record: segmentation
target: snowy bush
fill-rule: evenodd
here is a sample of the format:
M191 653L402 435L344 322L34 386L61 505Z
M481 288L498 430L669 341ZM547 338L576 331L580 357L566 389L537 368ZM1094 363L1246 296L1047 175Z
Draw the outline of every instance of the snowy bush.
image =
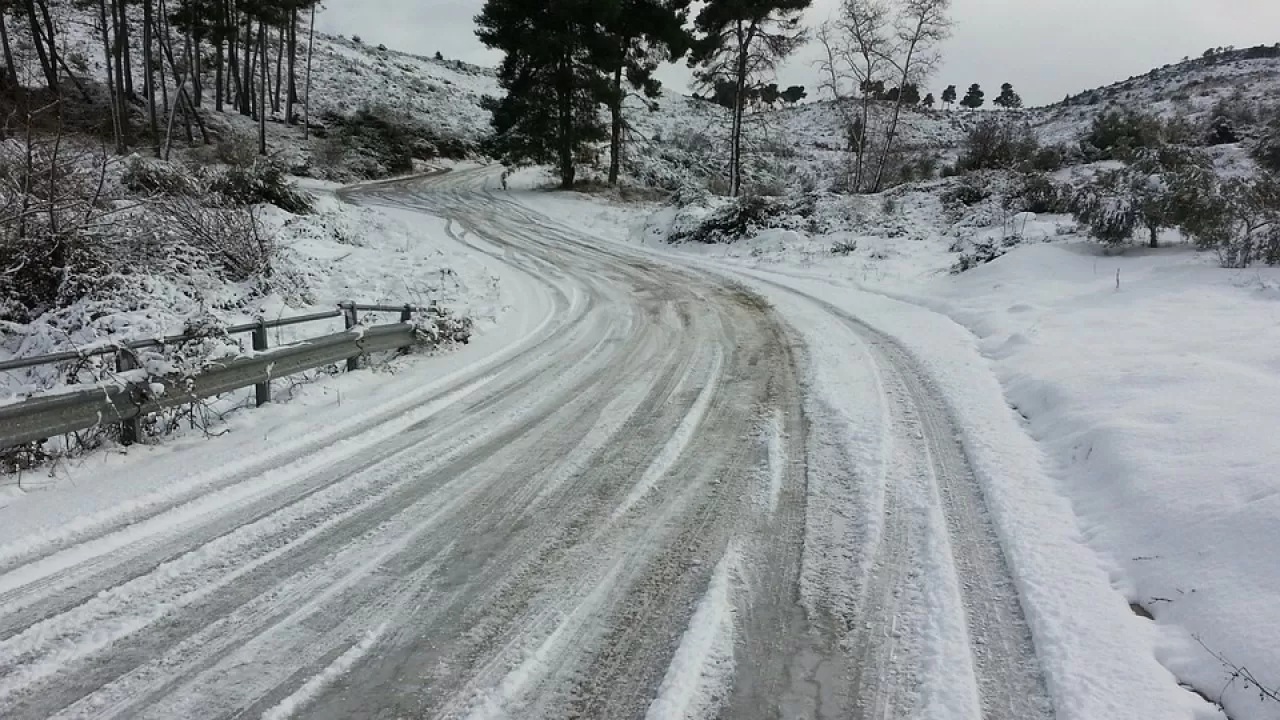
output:
M270 278L274 270L273 262L278 252L278 247L273 235L264 229L258 219L254 206L209 206L198 198L186 195L167 196L156 205L156 212L172 234L174 240L185 244L205 254L212 261L220 266L224 277L233 282L242 282L258 278Z
M1280 121L1276 121L1269 126L1251 149L1251 155L1256 162L1265 169L1272 172L1280 172Z
M432 305L426 312L415 316L414 328L418 346L427 349L433 349L447 345L468 343L474 330L472 318L452 313L447 309Z
M305 214L312 211L312 199L305 193L298 191L287 179L284 168L271 159L260 158L248 166L232 166L222 170L208 173L208 188L234 206L249 206L257 204L270 204L295 214Z
M1017 237L1009 237L999 241L992 239L974 241L969 249L962 252L950 270L950 274L959 274L991 262L1006 254L1021 242Z
M1244 268L1258 262L1274 265L1280 264L1280 179L1268 172L1253 178L1231 178L1215 183L1212 188L1201 193L1193 223L1187 222L1183 230L1195 239L1199 248L1216 251L1223 268Z
M971 207L986 200L992 196L991 190L983 184L971 181L957 183L942 192L940 198L945 208L953 211L963 207Z
M1082 148L1091 160L1116 159L1125 159L1131 152L1140 148L1153 148L1165 143L1169 128L1159 118L1131 110L1108 110L1096 117L1086 138L1082 143Z
M1039 143L1029 126L993 116L980 120L969 133L962 145L956 168L964 173L980 170L1014 169L1031 163L1039 149Z
M1071 211L1072 189L1058 183L1045 173L1030 173L1023 176L1020 184L1006 199L1005 204L1006 208L1018 212L1029 212L1039 214L1065 214Z
M48 309L67 303L103 273L106 262L113 255L112 234L117 219L103 179L109 171L110 160L91 149L78 148L63 139L57 137L30 141L13 139L0 142L0 321L25 322Z
M148 195L152 194L191 195L198 194L201 190L199 181L193 174L177 164L150 159L135 155L126 160L121 180L124 187L135 194Z
M816 200L811 196L796 198L785 198L743 197L729 202L695 222L684 224L676 223L667 239L672 243L693 242L708 244L730 243L756 234L764 229L815 230L813 218Z

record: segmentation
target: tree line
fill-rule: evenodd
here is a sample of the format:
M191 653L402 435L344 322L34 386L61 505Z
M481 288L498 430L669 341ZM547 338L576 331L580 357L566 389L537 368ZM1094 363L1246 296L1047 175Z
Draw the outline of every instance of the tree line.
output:
M706 0L691 18L691 0L488 0L476 19L480 41L505 53L497 76L505 96L484 100L494 117L489 151L508 165L544 163L556 166L562 187L573 187L579 163L590 154L590 144L608 138L610 147L609 183L617 184L626 128L624 101L634 92L652 101L662 88L653 74L660 64L686 58L709 95L730 109L729 185L735 197L742 189L742 133L747 105L777 91L766 81L779 62L803 43L807 36L799 17L813 0ZM803 96L801 87L782 92ZM601 110L607 110L609 124L603 122Z
M281 115L285 124L306 123L309 113L308 92L300 91L300 64L306 63L304 82L309 83L311 42L318 0L0 0L0 43L5 55L0 90L30 113L37 107L60 110L65 94L74 90L85 102L92 101L99 84L86 76L87 67L73 68L87 61L63 50L55 11L65 8L83 13L93 26L105 75L104 90L110 111L110 133L117 152L124 153L144 137L152 140L157 156L168 156L176 126L192 142L197 131L207 143L210 135L200 111L211 104L218 113L229 108L259 121L259 152L266 154L265 122L269 113ZM38 98L25 88L13 49L19 36L34 49L36 60L50 102L37 105ZM307 33L306 58L302 57L299 32ZM207 67L210 48L213 67Z

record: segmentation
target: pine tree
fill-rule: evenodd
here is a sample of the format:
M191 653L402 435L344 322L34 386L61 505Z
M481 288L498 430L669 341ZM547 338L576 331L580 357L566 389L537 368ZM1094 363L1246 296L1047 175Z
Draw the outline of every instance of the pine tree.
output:
M949 85L944 91L941 98L944 105L950 106L956 102L958 95L957 89L955 85Z
M1001 94L992 102L996 105L1008 109L1012 109L1021 108L1023 104L1022 98L1014 90L1012 84L1006 82L1001 87Z
M609 185L616 185L619 176L625 122L622 110L628 86L638 89L649 99L658 97L662 84L653 76L660 63L679 59L688 50L691 40L684 28L690 0L596 0L603 4L606 30L610 37L606 52L600 62L610 79L609 95L607 99L611 117Z
M935 97L932 93L928 93L922 101L922 105L927 108L931 109L935 106L936 102Z
M707 0L693 22L698 35L690 65L702 65L697 77L703 85L714 87L717 82L732 81L736 89L731 117L729 173L730 194L737 197L742 189L741 166L743 123L748 91L759 87L764 77L772 73L779 61L789 55L803 43L807 34L800 24L802 12L810 6L812 0Z
M803 86L790 86L781 93L781 99L788 104L793 105L799 102L807 96L807 92Z
M985 94L978 83L974 83L970 87L960 104L964 107L971 109L976 109L981 107L985 102Z
M476 18L478 38L487 46L506 53L498 72L499 85L507 93L501 98L484 98L483 105L493 113L490 150L507 165L552 163L558 169L562 188L573 188L579 156L585 154L590 144L608 137L598 111L599 104L608 97L608 83L600 71L600 58L608 56L610 39L602 30L610 8L594 0L488 0Z

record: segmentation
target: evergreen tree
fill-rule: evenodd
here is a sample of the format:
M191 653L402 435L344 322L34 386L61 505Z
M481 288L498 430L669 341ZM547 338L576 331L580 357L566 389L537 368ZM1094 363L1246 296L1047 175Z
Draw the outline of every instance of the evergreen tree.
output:
M501 98L484 98L483 105L493 113L490 151L508 165L551 163L557 167L563 189L574 187L578 160L592 143L609 137L597 111L601 101L609 98L608 83L600 71L600 58L608 56L612 39L602 31L611 8L595 0L488 0L476 18L478 38L487 46L506 53L498 72L499 85L507 93Z
M931 109L935 106L936 102L935 97L932 93L928 93L922 101L922 105L923 105L927 108Z
M941 98L943 104L950 106L956 102L958 95L957 89L955 85L949 85L944 91Z
M770 107L776 105L780 98L780 92L777 83L771 83L760 88L760 96L761 102Z
M781 93L782 100L792 105L796 104L807 96L806 88L798 86L789 86L786 90Z
M985 102L985 94L978 83L975 83L970 86L965 96L960 103L964 108L975 109L982 107Z
M702 65L698 77L702 84L713 87L717 81L732 81L736 89L731 117L729 175L730 194L736 197L741 191L741 152L743 125L748 90L758 87L764 77L772 73L779 61L800 46L806 38L806 32L800 25L801 15L813 0L707 0L693 22L698 35L690 65Z
M865 80L860 83L860 92L866 97L876 100L884 100L888 98L884 80Z
M914 83L908 83L903 86L901 94L901 100L904 105L911 106L916 106L921 102L921 98L918 86Z
M607 101L611 118L609 184L616 185L619 176L625 122L622 111L628 85L639 90L649 99L658 97L662 84L653 76L660 63L677 60L688 50L691 40L684 28L690 0L596 0L601 4L608 38L601 65L610 79Z
M1011 83L1006 82L1001 87L1001 94L992 102L996 105L1008 109L1012 109L1021 108L1023 104L1022 98L1015 91Z

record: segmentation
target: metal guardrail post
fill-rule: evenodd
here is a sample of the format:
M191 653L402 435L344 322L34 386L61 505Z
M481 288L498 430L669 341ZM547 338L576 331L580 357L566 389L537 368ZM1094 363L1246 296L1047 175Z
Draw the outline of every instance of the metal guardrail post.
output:
M411 324L414 310L413 306L410 304L405 304L400 314L400 322L406 324ZM399 353L402 355L410 353L413 347L412 343L401 348Z
M344 312L345 329L352 330L358 323L358 319L355 302L345 302L340 305ZM359 355L357 354L347 359L347 372L353 372L359 369Z
M266 321L260 318L257 326L252 332L252 345L255 352L262 352L268 350L268 341ZM256 406L261 407L271 401L270 378L265 381L255 385Z
M120 421L120 436L121 444L127 446L137 443L141 435L141 414ZM132 351L126 348L122 348L116 351L115 359L116 371L122 373L133 370L139 367L136 357Z

